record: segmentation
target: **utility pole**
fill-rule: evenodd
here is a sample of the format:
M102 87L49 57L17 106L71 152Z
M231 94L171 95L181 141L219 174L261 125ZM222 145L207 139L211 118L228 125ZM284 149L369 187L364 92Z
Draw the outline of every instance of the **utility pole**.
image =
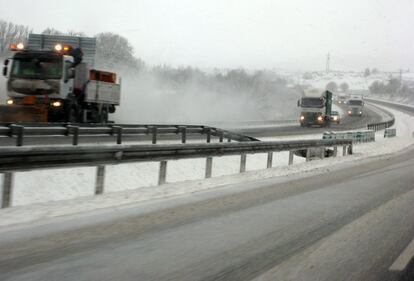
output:
M327 56L326 65L326 73L329 73L330 69L330 55L328 52Z

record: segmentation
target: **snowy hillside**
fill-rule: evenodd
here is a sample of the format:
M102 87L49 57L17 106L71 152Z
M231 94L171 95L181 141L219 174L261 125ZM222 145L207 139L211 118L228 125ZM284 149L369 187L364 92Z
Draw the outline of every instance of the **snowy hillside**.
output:
M372 74L366 77L365 78L364 73L360 72L328 72L330 73L322 72L300 72L288 74L290 84L298 84L310 87L321 88L325 88L329 82L335 82L338 86L343 83L347 83L350 90L368 90L369 86L375 81L385 81L389 79L391 73L384 73Z
M396 72L380 72L366 76L365 76L363 72L343 72L333 71L329 73L323 72L297 72L277 71L278 74L286 79L291 87L293 87L298 84L305 88L307 87L314 88L324 89L328 83L332 82L336 83L340 91L340 85L346 82L349 86L349 92L352 93L353 91L364 92L364 94L375 98L389 100L401 103L414 105L414 73L410 72L402 73L401 78L402 84L410 90L404 92L398 91L395 93L379 93L371 94L369 91L369 87L376 81L385 84L389 83L390 79L394 78L400 81L400 74Z

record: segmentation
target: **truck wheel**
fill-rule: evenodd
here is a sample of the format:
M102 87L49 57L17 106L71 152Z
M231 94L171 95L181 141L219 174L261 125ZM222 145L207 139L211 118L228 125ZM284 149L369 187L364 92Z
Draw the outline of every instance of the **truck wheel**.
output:
M108 123L108 120L109 116L108 111L107 109L103 109L101 113L101 123L105 123L104 124Z

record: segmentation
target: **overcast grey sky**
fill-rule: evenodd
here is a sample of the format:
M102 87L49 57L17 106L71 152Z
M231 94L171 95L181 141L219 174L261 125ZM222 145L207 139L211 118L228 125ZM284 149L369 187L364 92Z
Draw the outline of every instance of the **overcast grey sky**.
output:
M38 1L28 0L11 1L7 0L0 0L0 18L33 27L35 32L40 32L48 26L64 31L71 30L82 31L89 35L105 31L117 32L129 39L134 46L136 55L151 64L190 65L205 67L281 68L288 69L316 70L325 69L325 55L330 51L332 58L332 68L344 70L360 70L368 66L389 70L395 70L401 67L414 69L414 37L412 31L414 24L414 0L346 0L342 1L326 0L137 0L75 0L67 1L45 0Z

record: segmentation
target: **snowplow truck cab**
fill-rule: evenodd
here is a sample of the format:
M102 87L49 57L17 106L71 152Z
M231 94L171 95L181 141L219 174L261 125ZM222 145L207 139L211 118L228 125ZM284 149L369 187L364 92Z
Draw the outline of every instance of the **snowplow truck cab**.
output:
M95 38L76 37L30 34L27 48L21 44L17 45L11 58L5 61L3 72L7 80L6 91L8 98L5 106L0 107L0 122L69 122L73 123L82 122L104 123L108 121L108 114L114 112L116 107L120 102L120 85L116 83L116 74L93 69L95 50Z

